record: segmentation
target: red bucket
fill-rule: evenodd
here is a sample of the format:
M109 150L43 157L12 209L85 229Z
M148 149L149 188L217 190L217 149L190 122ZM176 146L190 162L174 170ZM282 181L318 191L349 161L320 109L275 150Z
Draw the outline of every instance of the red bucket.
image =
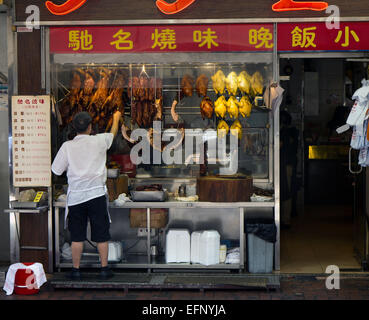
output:
M36 294L40 291L35 283L35 276L32 270L30 269L18 269L15 275L14 292L15 294L22 295L29 295ZM22 263L26 266L30 266L34 263Z

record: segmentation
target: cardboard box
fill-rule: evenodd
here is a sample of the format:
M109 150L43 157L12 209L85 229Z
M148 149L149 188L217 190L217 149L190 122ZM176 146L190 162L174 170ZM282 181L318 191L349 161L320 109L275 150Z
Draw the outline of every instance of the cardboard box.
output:
M150 228L163 228L167 225L168 221L168 209L154 208L155 209L151 209L150 222ZM133 228L143 228L147 227L147 213L146 209L130 209L130 227Z
M111 202L117 199L120 194L124 193L128 194L128 176L126 175L121 175L117 178L108 178L106 183L108 191L109 199L110 203Z

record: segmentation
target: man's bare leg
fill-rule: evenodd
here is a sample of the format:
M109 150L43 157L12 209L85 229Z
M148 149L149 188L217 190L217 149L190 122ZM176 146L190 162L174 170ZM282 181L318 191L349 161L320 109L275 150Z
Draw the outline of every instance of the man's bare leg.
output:
M97 243L97 245L100 257L101 263L101 267L106 267L108 264L108 242L100 242L102 243Z
M71 249L72 247L72 253L73 267L78 269L80 267L80 263L81 257L83 250L83 242L72 242Z

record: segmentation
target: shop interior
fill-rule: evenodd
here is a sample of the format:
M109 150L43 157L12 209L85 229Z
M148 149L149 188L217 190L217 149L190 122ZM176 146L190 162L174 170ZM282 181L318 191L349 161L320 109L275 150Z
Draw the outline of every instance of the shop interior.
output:
M355 272L366 269L365 241L366 237L365 196L365 169L359 170L357 153L352 152L351 173L349 167L349 155L352 129L338 135L336 129L344 125L354 102L352 100L353 93L362 86L361 81L368 78L368 63L365 59L345 57L337 58L295 56L280 58L280 73L281 85L285 90L283 101L281 107L281 259L281 273L325 273L327 266L336 265L343 271ZM284 150L283 142L289 145Z
M271 110L266 108L260 103L265 87L272 82L273 65L271 53L252 54L212 54L210 63L208 54L196 56L197 62L192 62L189 55L147 56L101 55L93 59L83 56L51 55L51 91L55 99L59 122L54 124L53 145L58 146L73 136L71 122L74 114L86 106L93 118L94 133L110 131L109 120L115 110L121 106L126 130L124 136L118 135L108 153L108 172L118 168L129 177L129 187L115 195L158 187L167 191L167 201L179 202L181 187L185 185L186 201L212 202L217 201L240 202L251 201L244 196L249 193L244 187L238 192L231 188L225 188L225 192L214 190L204 197L196 188L198 178L207 175L218 176L231 165L231 159L221 159L219 151L216 161L209 156L204 167L194 159L193 164L187 164L188 154L198 157L197 148L188 151L184 142L180 157L183 161L171 163L127 165L133 145L129 140L134 130L138 128L149 130L153 128L155 120L161 120L161 129L195 130L193 135L198 135L206 141L207 155L212 154L211 134L205 135L206 130L212 130L219 135L223 127L227 138L227 153L230 153L230 138L236 131L238 144L238 160L237 176L249 182L251 176L254 183L272 199L273 189L273 155L274 124ZM151 235L148 245L147 235L140 233L142 220L136 221L135 216L146 216L146 210L111 207L110 212L113 223L111 229L112 240L122 248L123 254L109 260L115 268L143 268L148 267L167 268L168 252L166 235L170 229L187 229L191 232L210 229L219 231L221 243L225 243L228 248L238 248L243 252L240 232L240 211L237 207L225 209L215 204L209 207L187 209L175 207L152 209L158 220L153 219ZM61 254L57 258L57 269L71 267L71 257L68 253L69 234L63 227L63 213L58 218L60 227L56 232ZM82 267L98 267L98 257L94 243L86 242L82 261ZM253 87L224 87L224 78L235 79L226 83L236 83L239 75L252 79ZM273 217L273 206L266 204L256 210L248 210L245 218L252 214L264 215ZM55 200L64 193L66 181L65 176L55 179ZM237 262L214 265L214 269L239 269L242 258ZM158 146L150 142L153 151L159 149L164 154L166 145ZM179 267L200 269L198 264L189 265ZM236 96L243 105L238 110ZM235 102L227 107L224 101ZM109 195L110 201L115 201L116 197ZM109 102L105 104L99 104L100 100ZM96 108L102 105L102 111ZM219 81L221 88L216 87Z

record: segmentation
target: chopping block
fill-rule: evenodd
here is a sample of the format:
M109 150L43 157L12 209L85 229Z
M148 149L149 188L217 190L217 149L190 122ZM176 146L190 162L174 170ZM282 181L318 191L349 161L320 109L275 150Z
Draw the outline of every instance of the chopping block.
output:
M236 175L234 176L211 176L199 177L197 180L197 193L199 197L199 201L210 202L249 202L252 194L253 188L253 178L241 175Z

